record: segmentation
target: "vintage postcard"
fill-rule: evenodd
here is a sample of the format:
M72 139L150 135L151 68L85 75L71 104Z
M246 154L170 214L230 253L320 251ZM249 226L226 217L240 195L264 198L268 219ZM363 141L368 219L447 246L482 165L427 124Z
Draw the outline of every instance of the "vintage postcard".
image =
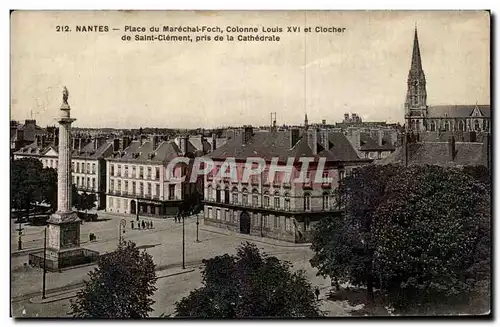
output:
M491 214L492 124L490 78L490 11L27 11L11 11L10 160L11 316L17 318L203 318L210 319L350 317L373 316L489 316L491 312Z

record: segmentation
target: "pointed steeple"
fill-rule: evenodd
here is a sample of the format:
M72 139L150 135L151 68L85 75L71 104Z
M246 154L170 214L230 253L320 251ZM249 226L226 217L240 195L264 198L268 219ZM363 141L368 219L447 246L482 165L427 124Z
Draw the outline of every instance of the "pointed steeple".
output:
M407 81L407 92L405 104L405 108L408 110L416 109L421 110L426 109L427 105L426 80L422 65L417 28L415 25L412 55L411 65ZM425 115L425 113L419 111L418 116ZM407 110L406 115L411 114Z
M423 71L422 67L420 51L419 46L417 27L415 26L414 36L413 49L412 55L411 72L418 76L419 73Z
M308 126L308 120L307 113L305 113L305 117L304 124L305 129L308 129L309 124Z

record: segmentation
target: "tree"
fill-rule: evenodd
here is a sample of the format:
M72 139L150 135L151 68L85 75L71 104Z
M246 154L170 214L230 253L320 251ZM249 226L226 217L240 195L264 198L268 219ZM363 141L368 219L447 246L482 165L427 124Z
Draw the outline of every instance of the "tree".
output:
M42 200L42 192L43 194L41 174L42 176L43 167L42 163L38 160L31 158L21 158L23 159L13 160L11 168L11 204L13 209L30 211L31 202L38 202Z
M403 307L413 302L426 303L446 300L468 295L478 281L489 277L489 271L491 238L490 231L490 191L488 187L463 171L432 166L412 167L403 170L388 182L385 200L377 209L373 231L376 247L376 258L374 264L381 280L382 287L390 297L393 303Z
M327 276L337 282L348 282L357 286L367 286L368 299L373 300L373 289L377 282L372 271L374 250L371 229L373 222L373 216L379 205L384 199L387 181L398 172L398 168L392 165L384 166L371 165L356 169L349 175L340 181L337 193L339 203L343 211L341 216L328 217L320 220L315 226L312 232L312 243L311 247L315 253L310 262L312 266L318 268L318 275Z
M91 209L95 206L96 197L94 193L89 193L85 192L85 191L80 194L76 190L76 188L74 188L73 195L73 206L79 211L85 211L85 215L87 216L87 211Z
M157 289L155 285L157 280L154 263L151 256L145 251L140 251L133 242L121 242L116 251L101 257L96 268L89 275L89 280L85 282L84 288L77 293L76 301L70 301L74 317L85 318L145 318L152 309L154 302L151 297Z
M43 202L48 203L53 211L57 210L57 183L58 179L57 172L54 168L45 168L42 170L41 177L42 183L44 187L42 193L43 198Z
M205 266L202 274L203 286L193 291L186 297L176 303L176 316L181 317L230 318L261 317L314 317L319 315L315 294L303 271L292 272L290 263L278 260L276 257L261 253L255 245L247 242L238 248L235 256L227 254L203 261Z

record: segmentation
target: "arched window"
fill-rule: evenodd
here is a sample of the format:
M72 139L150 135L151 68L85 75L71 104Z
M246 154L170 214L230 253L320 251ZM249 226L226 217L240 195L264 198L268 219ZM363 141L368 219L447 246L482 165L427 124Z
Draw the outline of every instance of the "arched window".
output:
M274 194L274 207L275 209L279 209L280 207L280 196L278 191L277 190Z
M290 197L289 193L285 193L284 196L284 209L288 211L289 209L290 211Z
M475 131L480 131L480 125L478 120L476 119L474 122L474 127Z
M461 119L458 123L458 130L461 131L465 131L465 125L463 121Z
M230 195L229 188L227 185L224 190L224 202L228 204L229 202L230 204Z
M207 196L208 200L212 200L213 198L212 190L212 186L210 184L207 188Z
M310 211L311 209L311 195L309 193L305 193L304 196L304 211Z
M248 192L246 188L243 188L242 193L242 204L244 205L248 205Z
M432 132L436 131L436 125L434 121L431 121L430 124L430 131Z
M323 210L328 210L329 208L329 194L326 192L324 192L323 195Z
M259 195L257 190L255 188L252 192L252 205L254 206L258 206L259 204Z
M235 187L233 187L232 192L232 202L233 204L237 204L238 202L238 189Z
M216 188L216 201L217 203L221 202L221 189L219 185Z
M266 190L264 194L263 201L264 207L267 207L265 208L269 207L269 192L267 191Z
M446 131L450 131L450 123L447 119L444 124L444 130Z

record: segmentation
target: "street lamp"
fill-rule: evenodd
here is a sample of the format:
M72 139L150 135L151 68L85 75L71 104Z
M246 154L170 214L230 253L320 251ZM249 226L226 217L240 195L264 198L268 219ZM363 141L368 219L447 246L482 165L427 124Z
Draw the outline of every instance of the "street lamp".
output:
M196 242L200 242L199 239L199 213L197 213L196 216Z
M180 215L182 216L182 269L185 269L185 223L184 214Z
M45 295L46 289L46 249L47 231L47 227L45 227L44 232L44 245L43 264L43 273L42 292L42 299L46 299L46 293Z

